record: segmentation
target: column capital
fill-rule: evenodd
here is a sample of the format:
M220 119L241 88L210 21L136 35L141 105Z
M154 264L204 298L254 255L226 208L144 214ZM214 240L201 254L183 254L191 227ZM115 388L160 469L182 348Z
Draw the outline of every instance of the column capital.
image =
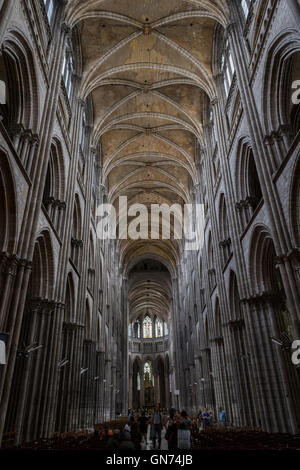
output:
M84 108L86 104L84 100L80 97L78 97L77 100L78 104L83 108Z
M235 22L231 22L227 25L226 29L226 33L229 35L227 36L231 36L233 34L235 26Z
M71 32L71 26L69 25L65 22L64 21L61 25L61 29L62 33L63 33L67 36L69 36Z

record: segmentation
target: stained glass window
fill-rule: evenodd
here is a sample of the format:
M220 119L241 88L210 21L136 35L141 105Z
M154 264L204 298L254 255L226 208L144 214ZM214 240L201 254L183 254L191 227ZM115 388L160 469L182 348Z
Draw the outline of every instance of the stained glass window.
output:
M71 97L72 85L72 80L74 71L74 67L72 53L72 48L71 41L69 41L68 40L63 63L62 75L67 94L69 98Z
M139 392L141 388L140 375L138 371L137 376L137 389Z
M150 362L146 362L144 365L144 381L147 383L151 382L153 383L152 366Z
M249 16L249 12L250 4L251 0L241 0L241 6L245 17L247 20L248 14Z
M152 322L150 317L148 316L147 315L144 319L143 328L143 337L146 338L152 338Z
M224 84L226 95L228 95L233 79L235 71L235 69L232 57L230 50L229 41L227 40L225 44L225 46L221 59L221 68L223 75L224 80Z
M140 338L141 334L140 325L140 320L138 319L134 322L133 327L133 337L136 338Z
M158 338L163 336L163 327L162 322L158 319L156 317L155 322L155 337L157 337Z
M53 0L43 0L45 7L49 23L51 23L52 16L54 11L54 7Z

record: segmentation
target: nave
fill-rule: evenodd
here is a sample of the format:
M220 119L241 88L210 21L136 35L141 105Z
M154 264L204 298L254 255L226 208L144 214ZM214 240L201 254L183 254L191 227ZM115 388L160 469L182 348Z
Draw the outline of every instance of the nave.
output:
M298 0L0 0L0 444L16 446L60 437L63 443L66 433L93 433L98 425L127 418L129 409L185 410L195 420L200 410L209 409L217 418L222 407L233 430L294 436L300 434L300 364L298 344L300 340L300 99L300 9ZM195 237L191 241L183 229L185 222Z

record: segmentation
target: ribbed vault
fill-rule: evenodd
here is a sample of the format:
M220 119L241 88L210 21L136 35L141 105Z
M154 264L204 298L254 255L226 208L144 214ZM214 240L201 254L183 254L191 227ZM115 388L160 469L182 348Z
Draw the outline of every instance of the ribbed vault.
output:
M79 29L82 38L83 70L80 98L85 99L91 95L94 109L93 145L101 144L103 162L102 183L106 190L108 200L118 208L118 196L127 196L129 205L136 202L145 204L150 208L152 203L181 204L191 202L191 190L198 181L195 152L197 141L201 143L203 135L203 115L209 101L215 97L215 82L212 73L213 41L216 24L227 25L228 13L222 0L169 0L165 2L158 0L87 0L70 2L67 11L67 23ZM137 256L157 255L175 267L182 245L178 240L123 240L120 244L121 260L127 265Z

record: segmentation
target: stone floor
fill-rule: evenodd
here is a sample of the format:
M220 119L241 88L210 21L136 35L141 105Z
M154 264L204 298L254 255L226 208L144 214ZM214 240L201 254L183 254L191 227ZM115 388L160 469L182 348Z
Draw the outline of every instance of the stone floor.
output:
M150 433L151 431L151 427L152 426L148 425L147 438L147 442L143 441L141 445L143 451L144 450L153 450L153 442L151 439ZM165 438L165 429L162 430L161 451L162 450L168 450L168 446L167 441Z

